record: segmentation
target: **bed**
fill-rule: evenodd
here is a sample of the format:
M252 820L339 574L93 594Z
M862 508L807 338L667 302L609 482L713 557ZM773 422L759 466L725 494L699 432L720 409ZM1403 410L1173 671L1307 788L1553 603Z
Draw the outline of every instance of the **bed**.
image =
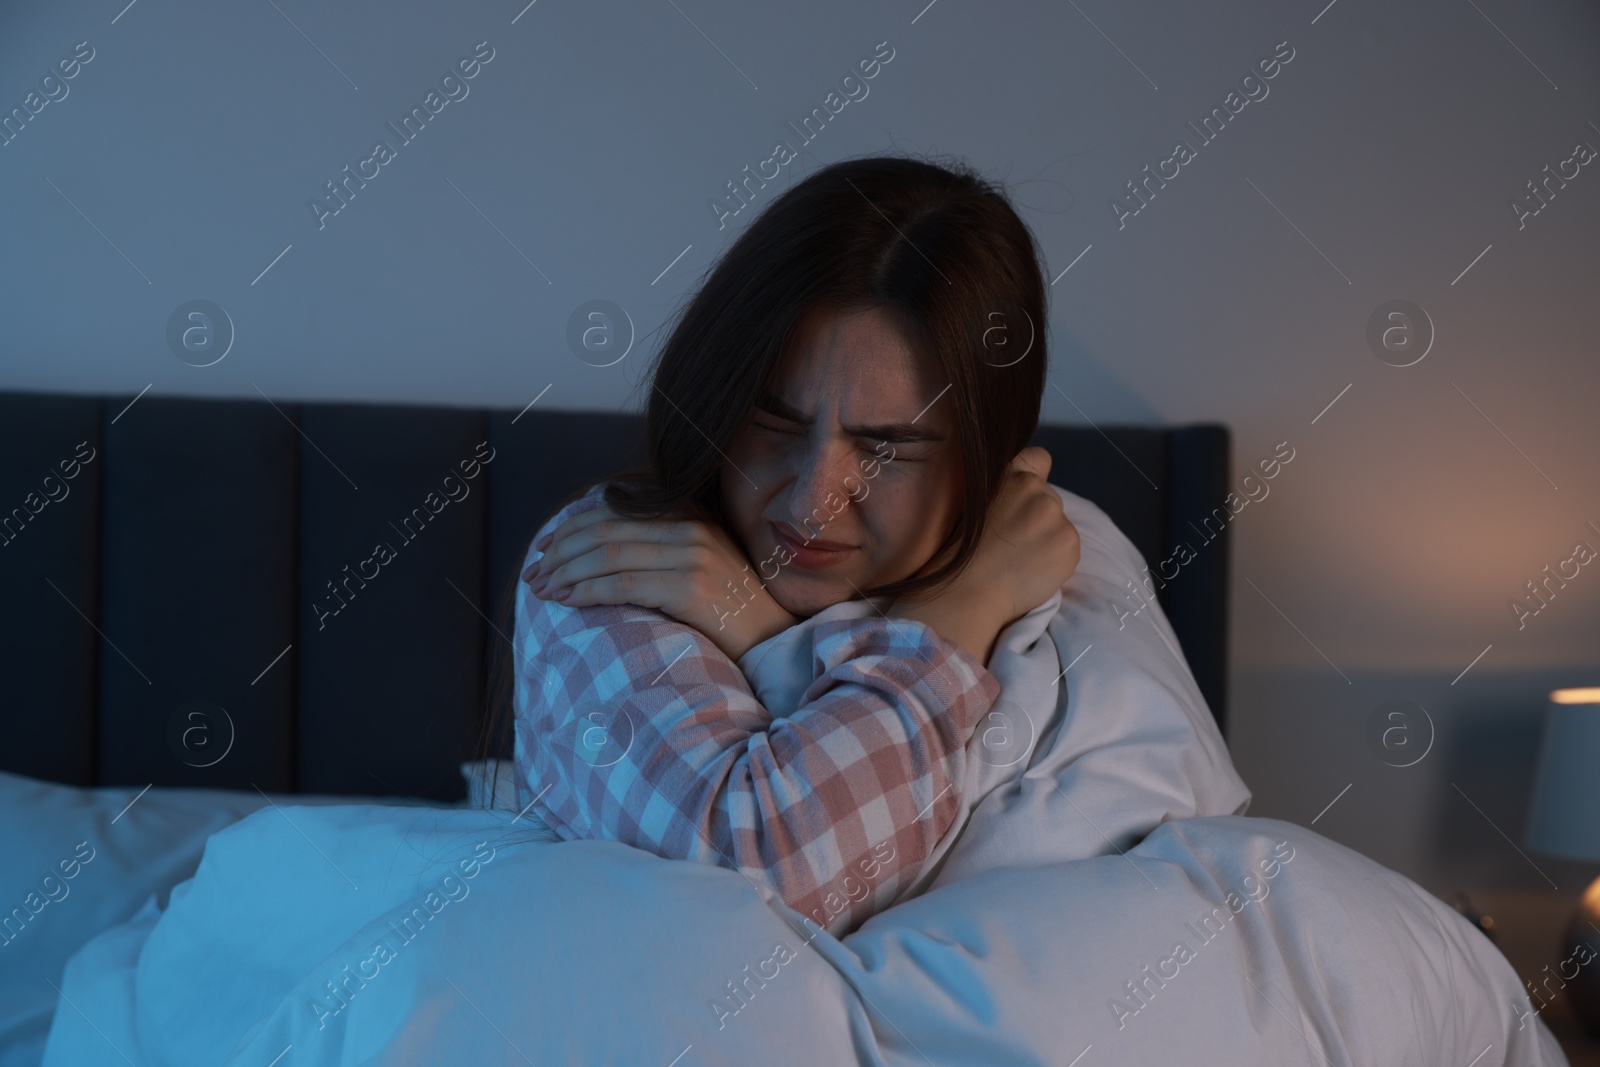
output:
M530 534L559 498L638 455L640 420L620 414L420 406L0 393L0 507L0 570L10 735L0 757L0 845L4 845L0 1065L92 1063L1058 1063L1565 1063L1509 966L1473 926L1404 878L1298 825L1248 817L1225 752L1227 527L1209 519L1231 488L1226 428L1041 427L1064 503L1086 542L1054 640L1063 664L1078 644L1100 650L1061 674L1061 715L1037 726L1014 770L996 767L937 883L836 940L726 868L665 860L610 841L556 842L505 805L469 804L470 758L491 673L505 658L499 608ZM1141 574L1188 544L1194 556L1144 604Z

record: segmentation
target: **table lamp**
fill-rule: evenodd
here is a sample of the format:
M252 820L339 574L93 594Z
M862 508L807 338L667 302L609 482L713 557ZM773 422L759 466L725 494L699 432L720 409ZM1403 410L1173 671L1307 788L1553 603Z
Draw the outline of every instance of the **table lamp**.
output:
M1525 841L1530 848L1548 854L1591 863L1600 863L1600 687L1556 690L1550 694ZM1542 981L1546 997L1564 989L1575 1013L1594 1037L1600 1037L1600 878L1584 891L1566 938L1563 959Z

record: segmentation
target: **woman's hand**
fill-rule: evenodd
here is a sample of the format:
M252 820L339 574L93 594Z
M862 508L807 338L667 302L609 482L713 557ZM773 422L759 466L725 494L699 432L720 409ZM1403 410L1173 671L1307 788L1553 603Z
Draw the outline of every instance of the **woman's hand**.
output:
M1008 622L1020 617L1053 596L1077 569L1081 548L1077 530L1063 512L1060 498L1046 480L1054 460L1044 447L1029 446L1014 456L1004 483L991 508L985 531L972 562L956 583L984 593Z
M1046 480L1053 459L1045 449L1035 446L1024 449L1014 458L1001 489L991 507L984 533L969 566L942 592L930 599L897 601L888 614L923 621L944 637L962 647L984 664L1000 631L1057 592L1075 570L1081 553L1078 532L1062 511L1060 499ZM953 545L922 568L917 574L930 573L954 554Z
M535 545L544 555L523 574L538 597L560 601L570 607L630 604L657 609L700 631L734 662L754 645L800 621L775 602L751 569L748 559L719 527L693 520L628 520L602 505L568 519Z

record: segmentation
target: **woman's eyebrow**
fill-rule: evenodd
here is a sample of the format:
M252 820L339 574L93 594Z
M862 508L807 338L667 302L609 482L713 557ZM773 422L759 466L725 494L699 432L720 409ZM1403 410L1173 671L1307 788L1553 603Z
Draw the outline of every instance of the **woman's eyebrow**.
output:
M945 440L943 435L926 427L907 422L869 426L842 426L843 430L852 436L883 440L898 443L936 442ZM773 394L765 394L758 400L757 407L768 414L808 427L812 424L813 418L802 413Z

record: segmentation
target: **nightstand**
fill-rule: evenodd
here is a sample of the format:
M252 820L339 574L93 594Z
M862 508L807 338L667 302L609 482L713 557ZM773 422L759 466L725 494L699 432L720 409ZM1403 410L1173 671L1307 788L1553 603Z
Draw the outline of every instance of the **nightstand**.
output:
M1494 919L1497 945L1524 982L1544 977L1547 964L1553 967L1561 960L1564 935L1577 903L1573 895L1543 891L1470 893L1471 904ZM1558 1039L1572 1067L1600 1067L1600 1042L1590 1037L1581 1023L1572 1014L1564 996L1556 996L1538 1015Z

